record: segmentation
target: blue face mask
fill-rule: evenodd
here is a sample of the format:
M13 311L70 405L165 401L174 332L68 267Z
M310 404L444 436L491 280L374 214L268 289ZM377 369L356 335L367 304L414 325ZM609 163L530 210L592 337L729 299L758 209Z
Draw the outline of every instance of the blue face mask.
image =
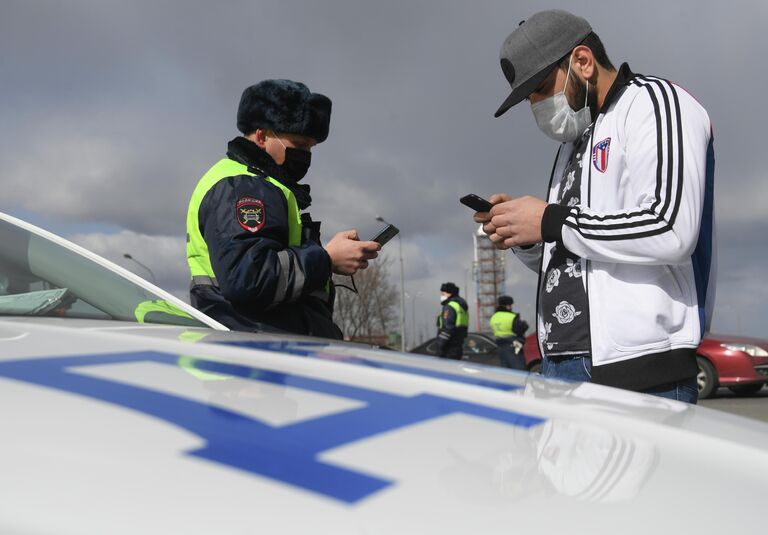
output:
M563 91L539 102L531 104L531 108L539 128L549 137L560 142L575 142L592 122L590 109L587 103L587 99L585 95L585 105L578 111L574 111L569 104L565 95L565 89L570 78L571 60L569 66L565 85ZM586 90L588 95L589 84L586 82Z

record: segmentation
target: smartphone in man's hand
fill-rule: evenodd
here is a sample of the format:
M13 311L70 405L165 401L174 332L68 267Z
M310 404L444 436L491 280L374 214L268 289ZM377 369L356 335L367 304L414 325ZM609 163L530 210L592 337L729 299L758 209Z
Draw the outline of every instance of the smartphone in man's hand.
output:
M391 224L387 224L378 231L369 241L374 241L378 243L383 246L384 245L399 233L399 229Z
M487 200L474 194L468 194L460 199L461 203L478 212L489 212L493 205Z

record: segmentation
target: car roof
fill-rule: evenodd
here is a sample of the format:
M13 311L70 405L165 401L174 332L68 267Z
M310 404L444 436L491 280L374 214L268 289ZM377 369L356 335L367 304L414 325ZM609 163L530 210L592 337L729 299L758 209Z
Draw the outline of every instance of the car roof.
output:
M61 533L239 533L264 530L286 533L508 532L511 525L530 534L572 529L575 517L593 533L646 532L648 528L684 524L705 530L726 529L732 513L751 522L760 520L759 496L768 472L768 425L669 400L595 385L554 381L519 372L306 337L242 333L101 321L19 318L0 321L0 407L4 438L0 443L1 490L0 532ZM680 481L698 481L680 493ZM556 505L561 515L541 514ZM704 505L709 514L705 523L699 513ZM728 500L718 492L728 484ZM630 512L638 522L625 523Z

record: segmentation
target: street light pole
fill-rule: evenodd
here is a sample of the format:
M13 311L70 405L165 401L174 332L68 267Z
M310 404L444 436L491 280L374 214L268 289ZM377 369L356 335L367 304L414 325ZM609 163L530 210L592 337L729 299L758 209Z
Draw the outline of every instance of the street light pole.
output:
M131 260L143 268L150 274L153 284L156 284L156 279L154 274L152 270L147 266L140 262L129 254L130 253L124 253L123 256L125 258Z
M406 298L411 299L412 305L412 315L410 324L411 340L411 347L417 346L418 342L416 334L417 330L416 325L416 299L424 293L419 291L413 295L409 295L407 291L405 294Z
M400 348L402 352L405 352L405 341L406 337L405 324L405 301L404 278L404 268L402 250L402 242L399 232L397 236L399 247L400 275L400 327L401 339ZM390 224L380 216L376 216L376 220L385 224Z

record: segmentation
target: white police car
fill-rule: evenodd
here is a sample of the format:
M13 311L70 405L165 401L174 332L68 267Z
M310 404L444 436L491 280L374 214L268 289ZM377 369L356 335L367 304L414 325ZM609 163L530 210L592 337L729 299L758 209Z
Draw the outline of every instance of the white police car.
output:
M318 534L673 533L714 533L763 523L762 496L768 476L768 426L694 406L594 385L557 382L506 370L299 337L233 333L141 279L66 242L12 218L0 216L0 534L231 534L262 533Z

